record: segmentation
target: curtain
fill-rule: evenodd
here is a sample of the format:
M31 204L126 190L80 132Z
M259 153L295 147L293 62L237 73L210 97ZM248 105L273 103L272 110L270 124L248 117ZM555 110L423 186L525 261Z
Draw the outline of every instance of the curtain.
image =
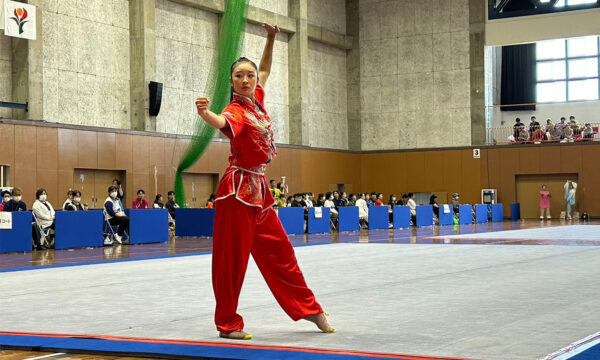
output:
M502 53L501 88L501 105L527 104L536 102L536 44L525 44L523 45L502 46ZM527 105L525 106L517 106L501 107L501 111L512 111L535 110L535 105Z

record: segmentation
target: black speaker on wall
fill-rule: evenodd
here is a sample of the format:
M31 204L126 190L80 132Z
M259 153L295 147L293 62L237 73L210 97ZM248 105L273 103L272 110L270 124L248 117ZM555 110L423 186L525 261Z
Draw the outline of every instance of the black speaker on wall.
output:
M164 84L152 81L149 84L149 116L158 116L161 106L163 85Z

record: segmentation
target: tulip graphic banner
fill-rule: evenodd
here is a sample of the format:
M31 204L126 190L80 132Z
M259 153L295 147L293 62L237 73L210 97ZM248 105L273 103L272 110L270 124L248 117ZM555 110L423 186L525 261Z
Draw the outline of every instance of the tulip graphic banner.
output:
M36 6L8 0L5 0L4 7L4 27L5 35L15 37L32 40L36 40Z

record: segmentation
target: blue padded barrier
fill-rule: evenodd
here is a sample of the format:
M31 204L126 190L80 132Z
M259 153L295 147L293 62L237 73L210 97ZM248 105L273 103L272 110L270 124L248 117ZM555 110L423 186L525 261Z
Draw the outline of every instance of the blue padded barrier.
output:
M486 204L477 204L479 205L475 205L476 217L476 223L487 223L488 221L488 205Z
M447 204L443 205L440 205L439 214L439 225L453 225L454 223L454 212L452 204ZM444 212L444 207L447 206L449 210L448 214Z
M92 210L88 211L56 211L55 236L55 250L91 247L103 247L103 230L104 216L102 210Z
M0 253L15 252L23 252L32 251L32 213L29 211L25 212L12 212L12 230L0 230Z
M175 236L190 237L212 237L213 233L215 213L215 209L201 209L181 208L177 208L175 212L175 220L176 224L175 231Z
M130 225L129 230L130 240L130 244L157 243L164 242L168 242L169 238L169 230L168 209L128 209L126 212L130 218ZM177 220L179 219L177 211L176 213ZM179 221L175 223L179 226ZM194 209L198 211L202 209Z
M322 218L315 218L315 208L308 208L308 234L325 233L330 233L331 229L330 222L330 208L322 207Z
M369 214L368 219L369 225L369 229L389 229L389 208L386 206L370 206L369 209Z
M459 209L459 213L460 217L459 222L462 225L467 224L471 224L473 223L472 214L472 206L470 205L460 205Z
M278 209L279 218L285 230L288 235L297 234L304 234L304 209L301 207L282 207Z
M431 205L422 205L416 207L416 222L417 227L433 226L433 206Z
M393 225L394 229L409 228L411 223L410 208L409 206L393 206Z
M520 210L520 204L518 203L513 203L515 204L511 204L511 220L514 221L519 220L521 219Z
M503 209L503 204L492 204L492 222L501 222L504 220Z
M359 218L359 208L355 206L349 207L340 207L338 211L339 213L339 232L360 231Z

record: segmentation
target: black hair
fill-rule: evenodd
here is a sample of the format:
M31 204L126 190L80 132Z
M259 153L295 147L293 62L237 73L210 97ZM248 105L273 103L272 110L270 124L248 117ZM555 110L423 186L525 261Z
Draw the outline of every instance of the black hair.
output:
M8 190L4 190L3 192L2 190L1 197L3 197L7 194L10 196L11 195L9 191Z
M171 190L170 192L169 190L167 194L170 195L175 195L174 191Z
M117 190L117 187L113 185L112 185L108 187L108 193L110 194L112 192Z
M574 119L576 118L572 115L571 114L570 119Z
M276 180L272 179L268 182L271 183L276 182L274 181Z
M36 199L39 199L40 195L41 195L45 192L47 191L43 188L39 188L36 192Z
M73 190L70 189L69 191L68 189L67 196L73 195Z
M409 198L411 198L415 195L411 192L409 192L407 196Z
M215 201L216 197L215 194L210 194L209 199L209 201Z
M350 199L354 196L356 195L354 193L350 193L348 196Z
M157 194L155 197L155 202L159 202L159 201L162 196L161 194Z
M559 119L561 120L566 120L566 118L564 116Z
M402 197L402 199L405 199L409 197L407 194L403 194Z
M137 195L140 195L140 193L145 194L145 191L142 189L140 189L137 191Z
M118 184L116 185L121 185L121 184L120 180L116 179L115 180L114 178L113 183L115 182Z
M515 121L518 122L522 121L520 119L520 118L517 117Z
M258 79L258 68L256 64L251 60L245 57L240 57L239 59L234 62L231 66L230 72L230 76L232 77L234 70L237 66L238 65L242 63L250 63L255 69L257 73L257 81ZM230 89L230 101L234 100L233 99L234 90L232 86Z
M430 198L430 204L434 204L435 203L435 199L437 199L437 196L434 194L432 194Z
M390 194L390 195L389 199L388 204L393 204L393 202L392 198L396 197L396 195L394 194Z
M536 116L531 116L531 119L536 119Z
M78 195L81 196L81 192L78 190L73 190L71 191L74 197Z

